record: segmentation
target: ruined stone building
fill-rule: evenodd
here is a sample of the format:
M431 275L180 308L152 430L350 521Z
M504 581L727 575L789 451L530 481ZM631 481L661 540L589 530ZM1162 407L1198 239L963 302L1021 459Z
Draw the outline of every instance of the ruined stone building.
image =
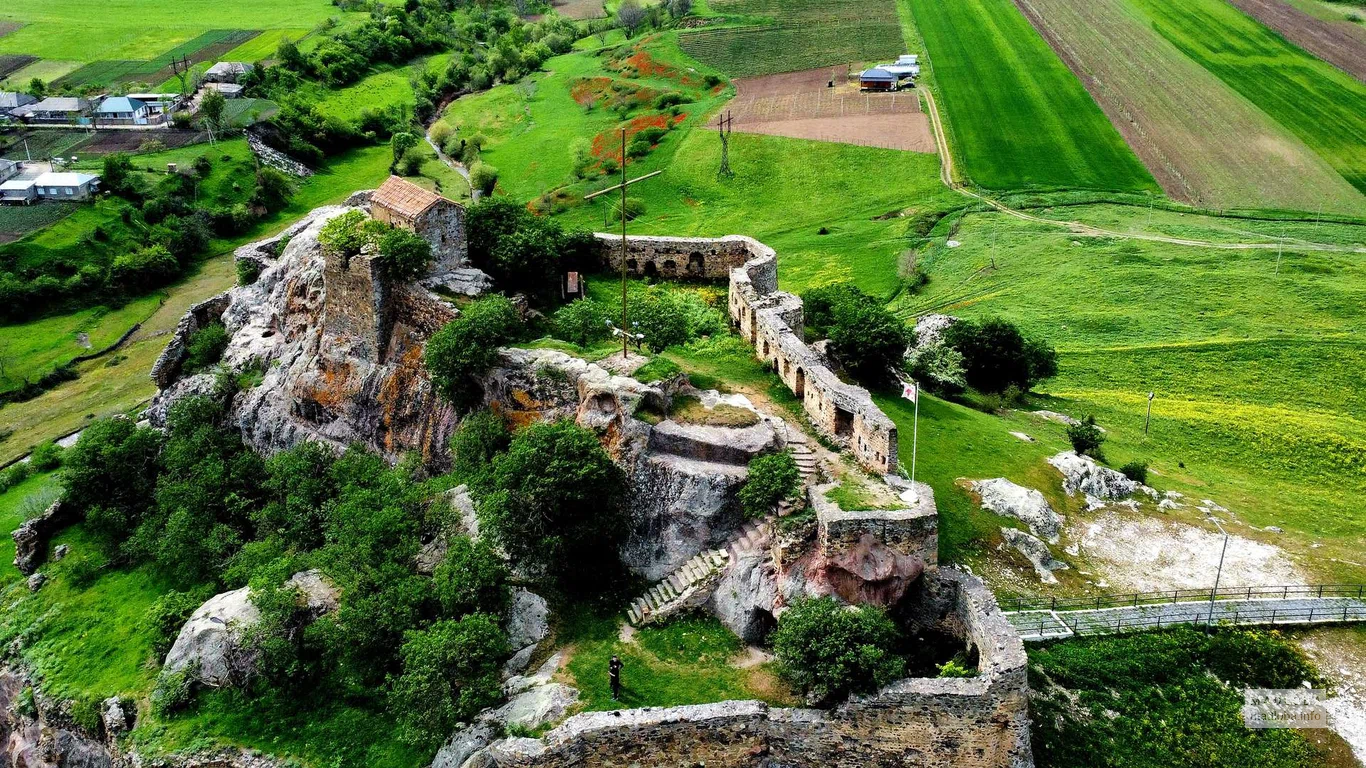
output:
M464 206L396 176L390 176L373 194L371 200L371 215L376 220L414 232L429 242L432 248L434 273L447 272L467 266L468 249Z

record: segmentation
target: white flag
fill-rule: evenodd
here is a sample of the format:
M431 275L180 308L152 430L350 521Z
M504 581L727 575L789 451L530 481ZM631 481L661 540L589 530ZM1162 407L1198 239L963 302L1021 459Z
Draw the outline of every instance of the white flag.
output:
M916 402L918 397L918 391L916 385L910 382L904 382L903 385L902 397L913 402Z

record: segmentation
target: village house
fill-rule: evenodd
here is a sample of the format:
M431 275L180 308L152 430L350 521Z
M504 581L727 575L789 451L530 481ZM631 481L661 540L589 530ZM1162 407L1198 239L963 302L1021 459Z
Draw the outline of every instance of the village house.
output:
M37 188L34 179L13 179L0 183L0 203L7 204L20 204L24 205L34 202L37 198Z
M85 99L77 97L49 97L35 103L18 108L13 114L30 123L39 124L90 125L90 103Z
M153 93L133 93L127 95L127 98L139 101L145 104L148 110L148 118L149 122L165 121L166 117L181 108L183 101L179 94Z
M35 103L37 99L27 93L11 91L0 91L0 116L10 115L16 109Z
M86 200L98 190L99 176L76 172L49 172L38 176L34 181L38 197L43 199L72 201Z
M204 83L237 83L242 76L254 69L254 65L242 62L217 62L205 72L201 79Z
M19 173L19 165L17 162L0 158L0 182L5 182Z
M107 125L145 125L162 122L162 118L153 119L149 105L142 101L131 97L123 96L105 98L94 111L98 124Z
M885 69L879 67L875 67L862 72L859 77L859 85L861 90L870 91L891 91L896 90L898 83L898 77Z

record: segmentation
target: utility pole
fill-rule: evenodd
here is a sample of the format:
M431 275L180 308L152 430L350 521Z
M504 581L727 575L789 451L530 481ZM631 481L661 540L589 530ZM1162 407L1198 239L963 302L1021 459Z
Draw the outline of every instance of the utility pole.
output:
M718 171L718 177L730 178L734 178L734 174L730 167L728 153L728 140L733 124L733 117L728 109L726 114L719 119L718 132L721 140L722 148L720 167Z
M1153 400L1155 397L1155 392L1149 391L1147 398L1147 409L1145 417L1144 434L1147 435L1149 431L1149 425L1151 414Z
M1281 262L1284 236L1284 229L1278 240L1278 246L1277 259L1274 272L1273 274L1278 275L1279 271L1279 266Z
M173 69L173 73L179 80L181 87L180 95L184 100L188 95L188 77L190 68L190 64L187 56L183 56L178 60L172 59L171 64Z
M1222 571L1229 535L1216 518L1211 515L1206 518L1215 525L1223 536L1223 542L1213 590L1211 592L1209 612L1207 627L1212 627L1214 610L1214 605L1221 578Z
M633 339L640 341L643 336L630 333L628 322L627 295L627 189L629 185L660 175L662 169L628 180L626 174L627 157L626 152L626 131L623 127L621 134L622 161L621 166L621 184L586 195L584 201L590 200L619 188L621 192L620 207L621 239L619 255L622 305L621 327L614 331L622 337L623 347L623 362L628 357L628 343Z

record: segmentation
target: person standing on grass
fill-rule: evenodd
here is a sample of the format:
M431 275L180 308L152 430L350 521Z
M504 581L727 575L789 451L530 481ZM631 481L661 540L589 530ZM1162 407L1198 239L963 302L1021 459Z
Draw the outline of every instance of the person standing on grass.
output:
M609 663L609 677L611 689L611 694L614 701L620 699L621 685L621 672L623 664L617 655L613 655Z

